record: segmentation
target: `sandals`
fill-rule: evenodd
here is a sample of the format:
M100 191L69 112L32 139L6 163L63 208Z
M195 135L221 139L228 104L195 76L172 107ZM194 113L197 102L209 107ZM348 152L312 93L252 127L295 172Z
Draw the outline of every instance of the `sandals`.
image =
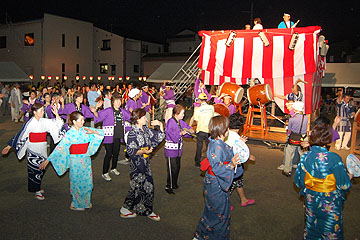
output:
M147 216L148 218L154 221L160 221L160 216L153 212L151 214Z
M125 218L133 218L137 216L137 214L133 212L132 212L127 209L123 207L120 209L120 217Z

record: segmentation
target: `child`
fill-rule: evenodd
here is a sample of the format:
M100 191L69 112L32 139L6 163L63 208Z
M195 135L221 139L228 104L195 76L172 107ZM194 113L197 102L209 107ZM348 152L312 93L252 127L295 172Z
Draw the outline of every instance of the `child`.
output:
M231 147L233 147L236 140L240 139L245 142L247 141L247 137L240 137L238 133L240 131L242 131L243 126L245 122L245 118L238 113L235 113L230 116L229 121L230 119L229 133L228 137L225 139L225 143L229 145ZM230 192L232 193L235 189L239 196L241 200L241 206L245 207L246 206L255 204L255 199L247 199L243 188L244 181L243 178L243 174L242 174L238 177L234 177L232 184L230 188ZM241 164L237 166L237 171L241 171L244 172L244 169L242 164ZM255 156L251 155L250 154L249 160L254 161L255 161ZM241 159L244 160L248 160L246 159Z

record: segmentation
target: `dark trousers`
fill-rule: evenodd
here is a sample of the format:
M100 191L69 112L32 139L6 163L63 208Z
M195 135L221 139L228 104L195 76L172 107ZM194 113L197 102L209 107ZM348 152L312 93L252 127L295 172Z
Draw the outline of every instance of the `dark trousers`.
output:
M103 166L103 174L108 173L110 165L110 161L112 157L112 164L111 169L115 169L117 167L118 157L120 150L120 138L114 138L113 141L113 143L109 144L104 144L106 152L105 154Z
M7 99L3 98L3 101L0 107L0 114L1 116L10 115L10 106L8 102L9 101L8 97Z
M167 166L167 183L166 188L170 188L170 189L174 188L178 188L178 182L177 184L180 168L180 158L182 157L171 157L173 158L168 157L166 158Z
M41 170L39 169L40 165L45 159L43 158L38 158L35 156L28 153L27 167L28 175L28 191L31 192L35 192L40 191L41 186L41 182L43 177L45 173L45 170Z
M203 143L205 140L206 147L206 149L209 143L209 133L201 132L201 131L196 134L197 136L196 152L195 159L195 163L196 165L200 164L201 158L202 153Z

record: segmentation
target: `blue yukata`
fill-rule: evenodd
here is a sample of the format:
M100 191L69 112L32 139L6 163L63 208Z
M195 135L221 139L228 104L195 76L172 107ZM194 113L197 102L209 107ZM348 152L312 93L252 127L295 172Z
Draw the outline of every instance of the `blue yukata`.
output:
M97 152L104 137L104 133L103 130L91 128L89 129L95 130L100 134L87 134L85 130L81 127L79 131L72 127L66 134L49 157L48 158L59 176L63 175L69 168L70 188L70 192L72 196L72 203L75 208L91 208L91 195L93 187L93 177L90 156L94 155ZM81 145L84 151L79 150Z
M343 239L343 223L342 210L345 199L345 194L351 186L351 182L344 165L340 156L335 153L330 152L325 148L317 146L313 146L309 152L303 154L295 174L295 183L301 189L300 194L305 196L305 211L306 221L304 235L304 239Z
M230 190L234 176L234 171L231 167L231 161L234 155L232 149L227 144L220 140L209 139L210 141L207 152L207 158L213 171L207 171L204 180L204 185L205 207L195 232L194 237L198 239L230 239L230 222L231 218L230 211Z
M142 129L132 124L132 128L129 132L126 141L127 152L130 158L130 165L129 169L130 175L130 187L123 206L127 209L139 215L146 216L150 215L153 211L154 193L154 183L150 167L150 156L146 154L135 155L140 150L146 148L150 149L151 147L155 148L162 142L165 137L165 133L151 129L144 125Z

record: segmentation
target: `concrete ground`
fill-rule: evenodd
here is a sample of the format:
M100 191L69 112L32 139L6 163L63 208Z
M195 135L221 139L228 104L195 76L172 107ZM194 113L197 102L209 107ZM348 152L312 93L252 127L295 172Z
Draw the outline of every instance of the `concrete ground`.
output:
M166 169L163 145L158 148L151 160L151 166L155 183L155 192L154 211L161 216L161 222L155 222L145 217L137 217L133 219L122 219L118 214L126 195L129 187L128 165L117 165L121 175L117 177L112 175L112 182L106 182L101 178L102 164L105 151L103 145L93 160L94 189L92 196L93 209L82 212L75 212L69 209L71 199L69 191L69 183L68 174L58 177L50 164L43 180L42 187L45 191L45 201L39 201L35 199L33 194L27 192L27 180L26 159L18 161L13 151L7 157L0 157L0 239L7 239L180 239L191 239L200 217L204 206L204 200L202 191L203 181L198 168L194 167L195 140L186 140L184 144L184 151L179 181L180 186L175 195L169 195L164 190L166 182ZM283 158L283 151L276 149L270 149L260 142L249 141L248 144L252 153L256 158L256 163L246 163L245 182L245 189L247 197L256 199L256 205L245 207L241 207L238 196L234 193L230 199L233 206L231 225L231 239L302 239L304 224L304 214L303 201L298 194L292 178L286 178L276 168L281 162ZM346 201L343 214L345 239L353 239L360 238L359 210L360 188L359 179L354 179L352 187ZM0 118L0 143L1 149L7 142L19 129L22 124L11 122L9 116ZM335 151L345 158L349 151ZM119 159L123 157L122 151Z

